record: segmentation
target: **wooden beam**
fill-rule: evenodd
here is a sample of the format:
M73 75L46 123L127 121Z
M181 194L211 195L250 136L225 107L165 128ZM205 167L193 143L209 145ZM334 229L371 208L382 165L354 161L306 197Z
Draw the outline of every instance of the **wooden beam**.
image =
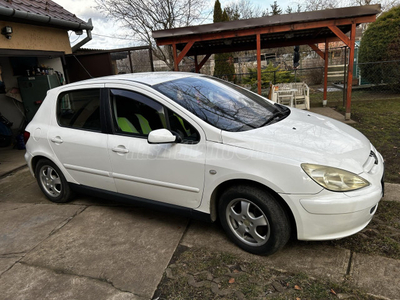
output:
M199 65L199 72L200 70L210 57L212 54L207 54L202 60Z
M337 36L349 47L350 47L350 39L336 26L328 26L331 31Z
M323 52L319 49L317 45L313 44L307 44L323 59L325 59L325 55L324 52Z
M257 79L258 89L258 93L260 96L262 91L261 82L261 39L260 34L257 34L257 71Z
M177 59L178 61L178 65L188 52L193 45L195 41L190 41L190 43L189 41L179 55Z
M357 24L374 22L377 16L373 15L371 16L366 16L353 18L337 19L310 22L308 23L302 23L268 26L263 27L237 30L229 30L217 33L203 33L191 35L160 38L156 39L158 46L172 44L187 43L190 41L207 41L211 40L233 38L237 37L254 36L254 34L262 34L286 32L291 32L300 30L320 28L322 27L350 25L353 23Z
M238 46L232 45L229 47L224 47L218 48L220 47L200 48L193 48L188 52L187 56L201 55L210 54L224 53L246 51L255 50L254 46L255 42L254 40L253 43ZM319 38L314 40L308 39L291 41L279 42L261 41L261 49L275 48L291 46L308 44L313 43L325 43L325 41L333 42L341 40L335 36L330 38L324 39L326 38Z
M174 44L172 44L173 57L174 61L174 71L179 71L179 69L177 57L177 50L175 42Z
M356 28L356 24L352 24L352 26L350 36L350 44L349 63L348 67L347 88L347 96L346 109L345 120L349 120L351 116L351 105L352 85L353 76L354 64L355 40Z

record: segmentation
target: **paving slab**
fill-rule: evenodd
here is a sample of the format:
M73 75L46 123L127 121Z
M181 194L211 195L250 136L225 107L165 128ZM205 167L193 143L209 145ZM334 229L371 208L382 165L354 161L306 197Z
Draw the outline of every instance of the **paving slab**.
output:
M128 291L138 296L150 299L155 291L170 260L187 226L187 219L147 210L124 207L103 207L91 206L77 216L60 230L27 255L21 262L30 266L39 267L77 276L89 277L108 282L119 290Z
M357 123L351 119L346 121L344 115L333 109L329 107L313 107L309 110L315 113L329 117L347 124L352 124Z
M382 200L389 201L395 201L400 202L400 184L386 183L385 184L385 195L382 199Z
M210 224L192 221L181 242L182 245L190 247L205 247L215 251L221 250L237 254L243 256L247 256L251 255L261 263L266 264L271 268L289 272L304 272L311 276L327 278L337 281L342 281L347 272L351 254L349 250L325 246L317 242L291 242L286 247L274 254L266 257L253 255L242 250L228 240L220 226L216 224Z
M29 252L51 235L52 232L61 227L76 214L84 208L80 206L68 206L46 205L25 204L9 202L0 202L0 275L4 273Z
M400 261L394 259L377 256L371 256L363 254L355 253L353 257L351 272L350 274L357 285L366 291L372 294L386 297L393 300L400 300Z
M27 253L47 238L56 229L64 225L72 217L84 208L80 206L59 205L47 204L42 204L38 205L32 204L0 202L0 256L4 256L19 253Z
M13 192L27 185L30 185L36 182L35 178L32 176L28 168L22 168L22 169L11 172L0 180L0 201L2 201L7 198L8 195Z
M95 300L102 299L125 300L145 300L145 298L141 298L129 292L119 290L114 287L108 282L90 278L73 276L68 274L58 273L51 270L34 267L18 263L8 272L6 278L1 278L0 290L2 299L25 300L48 299L91 299Z
M8 147L6 148L0 148L0 177L18 168L20 168L27 164L24 158L25 152L25 150L21 150L13 149L12 147Z

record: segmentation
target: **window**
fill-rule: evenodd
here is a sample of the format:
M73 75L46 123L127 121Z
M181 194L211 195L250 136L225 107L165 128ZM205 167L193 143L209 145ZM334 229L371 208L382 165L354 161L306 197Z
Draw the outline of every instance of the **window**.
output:
M243 131L261 127L269 117L276 111L276 107L270 104L263 98L229 83L217 79L205 77L191 77L163 82L153 87L206 122L220 129L230 131Z
M124 90L112 89L110 93L115 131L118 133L128 134L146 137L153 130L164 128L168 129L181 138L183 143L195 143L199 141L200 136L196 129L185 120L177 114L161 105L157 102L141 94Z
M59 125L65 127L69 127L79 129L83 129L95 131L101 131L100 110L100 89L89 89L87 90L79 90L62 93L59 97L57 108L57 117Z
M117 132L146 136L147 136L150 131L162 128L166 128L166 123L164 113L163 106L156 102L140 94L134 92L123 90L111 89L111 100L114 119L114 125Z
M197 130L191 125L183 118L179 116L179 115L168 109L167 110L168 117L170 128L170 130L181 138L183 143L189 144L193 144L198 142L200 140L200 136Z

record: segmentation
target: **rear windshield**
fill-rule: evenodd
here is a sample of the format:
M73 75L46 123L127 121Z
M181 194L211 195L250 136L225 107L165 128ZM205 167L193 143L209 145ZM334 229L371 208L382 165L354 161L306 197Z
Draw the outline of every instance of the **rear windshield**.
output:
M245 131L263 126L268 118L272 116L276 108L262 97L248 91L230 83L215 78L203 77L189 77L166 82L154 86L154 88L185 108L206 122L220 129L228 131Z

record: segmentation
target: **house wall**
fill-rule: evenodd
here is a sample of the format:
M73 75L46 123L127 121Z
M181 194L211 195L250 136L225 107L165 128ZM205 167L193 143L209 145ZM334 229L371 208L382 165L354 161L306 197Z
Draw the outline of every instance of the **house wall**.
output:
M66 53L64 54L71 54L72 52L67 31L66 30L47 27L23 24L5 21L0 21L0 29L6 26L11 26L13 30L11 39L6 39L6 37L2 35L0 37L0 49L36 50L45 51L61 51Z

